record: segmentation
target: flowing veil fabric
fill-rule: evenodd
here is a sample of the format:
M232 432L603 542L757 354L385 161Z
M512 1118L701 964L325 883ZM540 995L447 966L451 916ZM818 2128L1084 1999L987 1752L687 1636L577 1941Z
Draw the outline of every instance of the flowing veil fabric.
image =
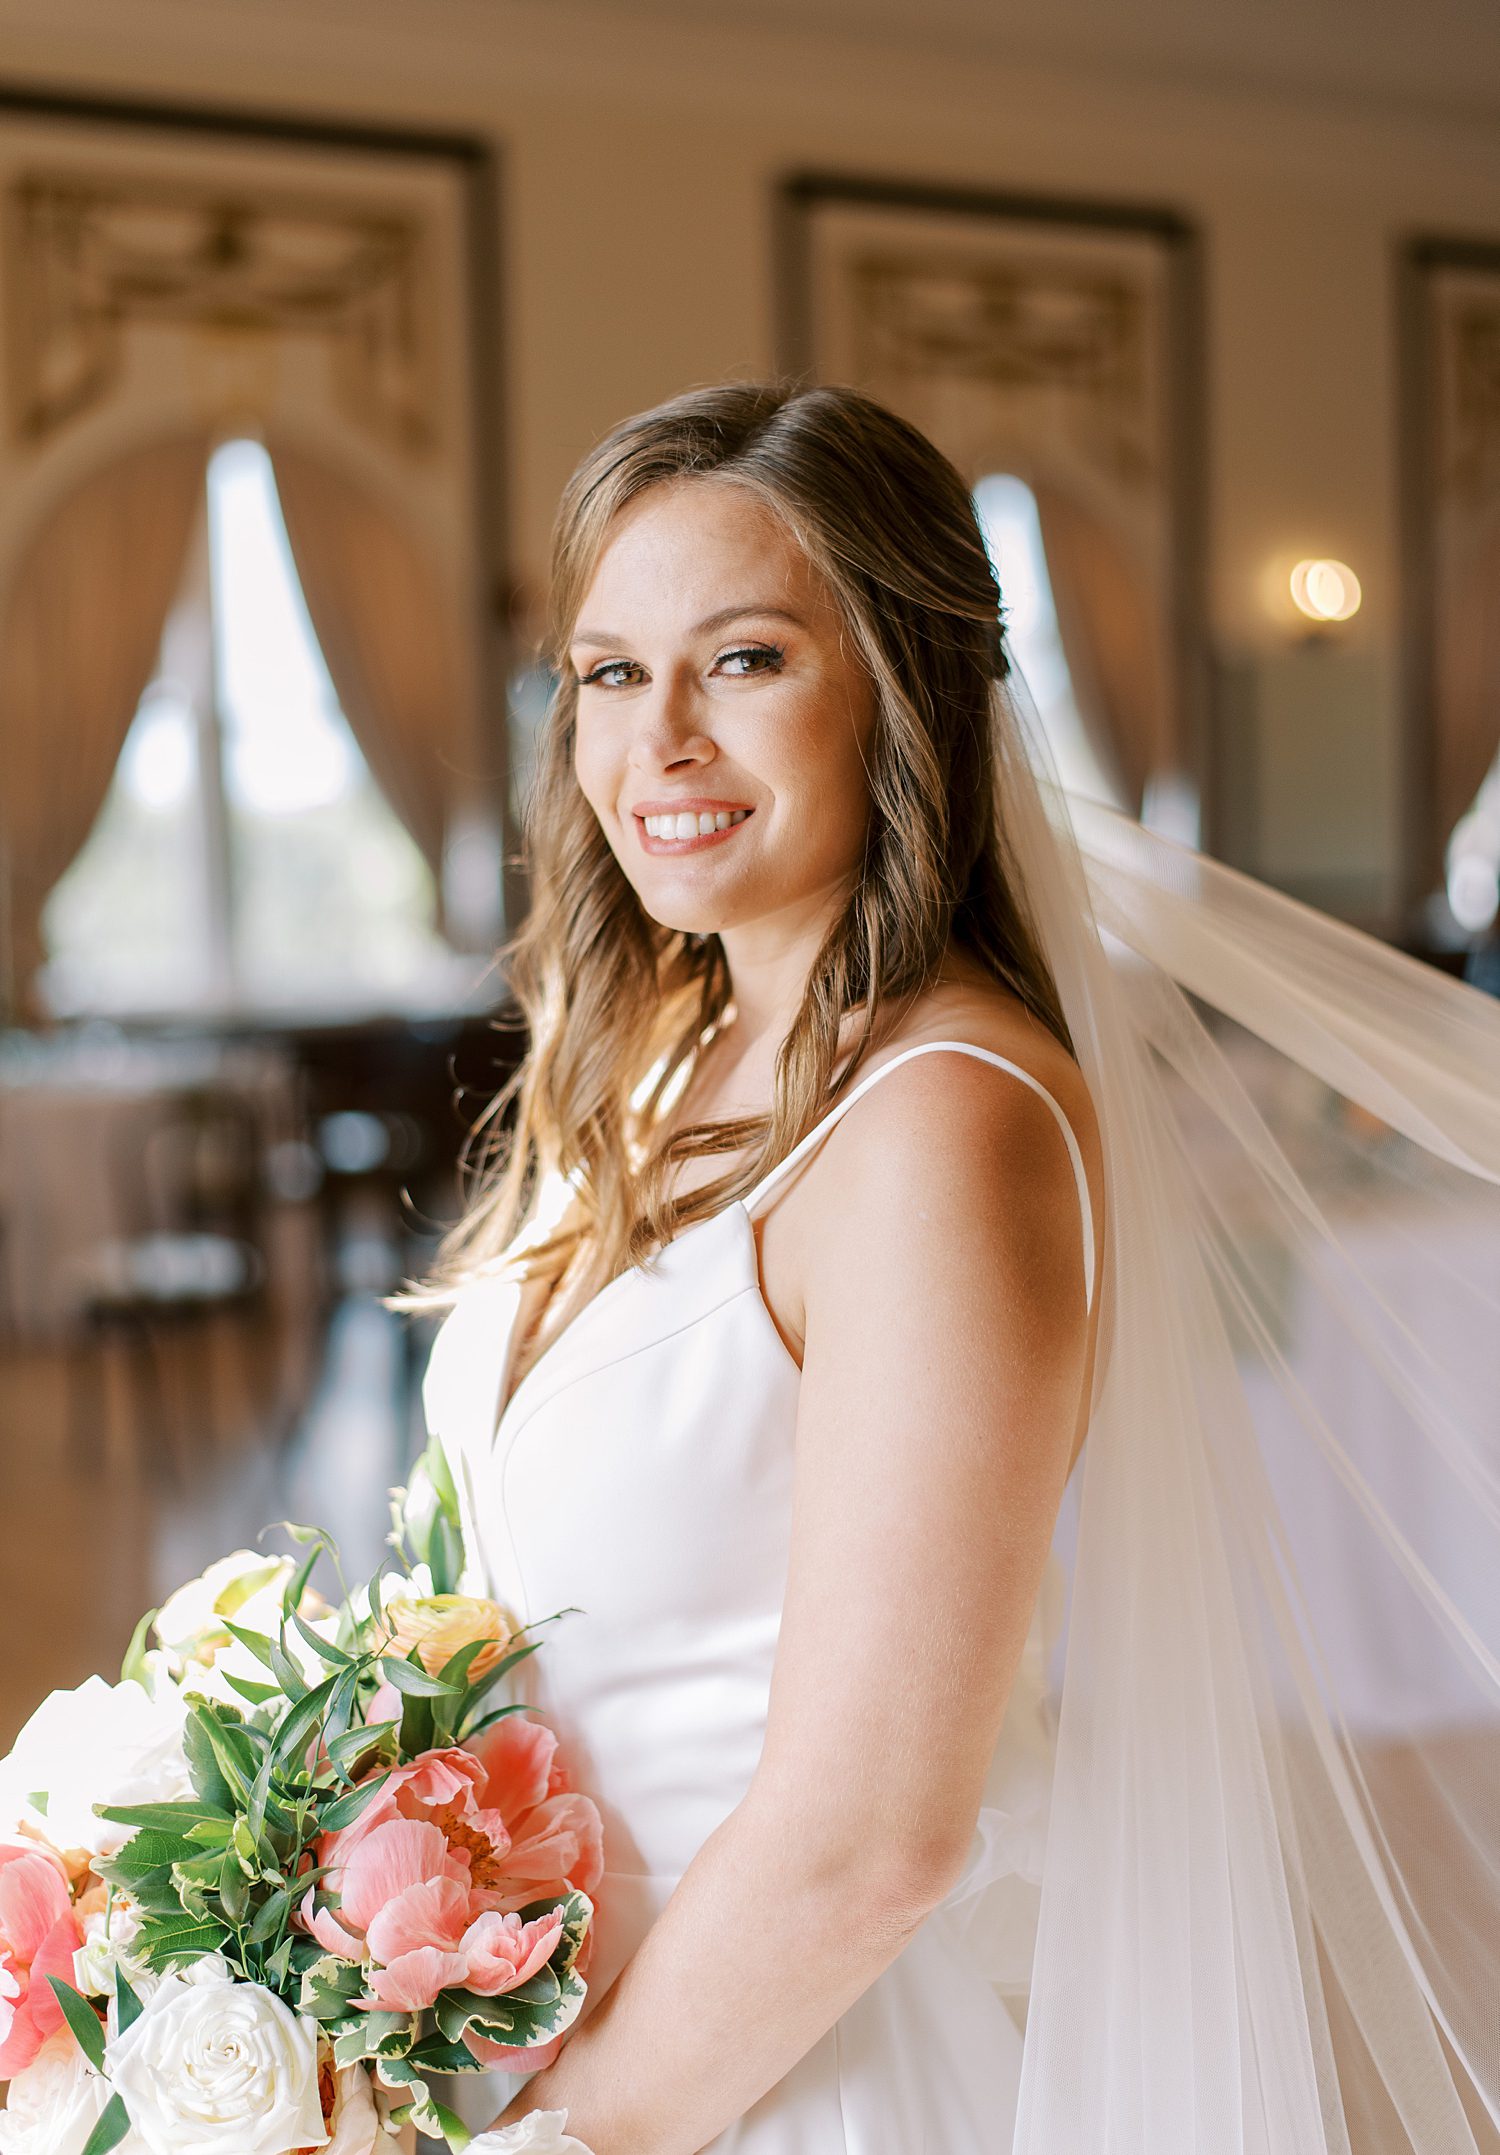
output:
M1318 2150L1449 2155L1500 2144L1500 1383L1500 1003L1056 784L1023 680L994 689L1003 829L1054 973L1103 1130L1108 1221L1092 1426L1077 1469L1055 1755L1014 2144L1017 2155L1314 2155Z

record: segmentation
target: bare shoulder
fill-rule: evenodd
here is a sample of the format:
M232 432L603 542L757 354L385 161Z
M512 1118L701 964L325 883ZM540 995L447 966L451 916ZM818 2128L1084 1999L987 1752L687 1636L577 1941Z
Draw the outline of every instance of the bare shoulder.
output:
M1093 1195L1102 1196L1101 1142L1092 1095L1077 1062L1061 1041L1011 994L987 983L933 993L865 1066L867 1075L905 1055L903 1066L882 1078L832 1132L827 1147L830 1167L839 1162L839 1180L857 1184L891 1173L942 1171L944 1163L965 1162L982 1177L987 1161L1008 1178L1035 1166L1047 1180L1049 1160L1067 1187L1077 1190L1069 1152L1050 1099L1076 1139ZM908 1054L915 1047L944 1047L985 1051Z
M847 1314L851 1297L889 1303L917 1282L953 1307L993 1310L1000 1301L1035 1328L1043 1311L1081 1319L1084 1227L1074 1162L1057 1113L1077 1142L1096 1230L1102 1216L1102 1158L1096 1115L1087 1083L1068 1050L1012 996L983 982L934 992L865 1066L872 1072L905 1055L841 1118L791 1202L796 1202L800 1302L809 1329L820 1313ZM910 1048L955 1043L985 1051L908 1054Z

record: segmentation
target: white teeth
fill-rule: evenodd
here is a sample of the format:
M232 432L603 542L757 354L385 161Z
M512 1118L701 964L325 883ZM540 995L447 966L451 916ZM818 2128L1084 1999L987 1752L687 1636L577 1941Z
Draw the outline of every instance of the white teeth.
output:
M745 819L749 810L698 812L685 811L675 814L646 815L643 819L648 834L659 839L680 841L734 826Z

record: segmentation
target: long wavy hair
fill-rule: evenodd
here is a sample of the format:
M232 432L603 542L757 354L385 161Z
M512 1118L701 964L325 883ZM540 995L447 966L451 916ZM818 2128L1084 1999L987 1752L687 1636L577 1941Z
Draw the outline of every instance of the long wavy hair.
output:
M442 1306L472 1277L504 1263L516 1278L577 1273L593 1292L696 1222L735 1200L788 1153L856 1076L888 1007L908 1001L932 981L951 939L1020 1000L1072 1054L1072 1041L1005 842L1004 745L994 689L1008 674L1001 598L969 491L957 469L914 427L856 389L772 380L695 388L616 426L584 457L563 492L553 532L546 658L555 676L521 834L532 896L526 920L498 958L530 1039L523 1061L472 1129L461 1164L464 1210L439 1244L428 1280L387 1301L397 1309ZM651 486L702 477L739 484L782 519L835 599L874 688L875 723L866 761L870 801L862 866L812 965L798 1012L778 1051L770 1115L691 1123L665 1138L655 1126L730 1002L732 985L719 936L667 929L646 914L577 782L573 762L578 685L567 654L579 610L619 513ZM670 1194L680 1161L752 1148L738 1168L684 1195ZM561 1224L540 1235L532 1218L540 1182L554 1171L570 1181L574 1200ZM861 1019L841 1070L844 1019ZM511 1249L530 1221L523 1254Z

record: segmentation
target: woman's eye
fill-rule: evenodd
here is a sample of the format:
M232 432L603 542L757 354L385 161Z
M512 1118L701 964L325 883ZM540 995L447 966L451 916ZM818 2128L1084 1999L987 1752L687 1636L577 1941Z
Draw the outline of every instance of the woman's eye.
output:
M784 657L784 649L773 645L738 647L721 655L716 662L716 669L729 671L733 677L744 678L754 673L780 670ZM640 670L634 661L604 662L576 681L580 688L595 686L616 687L624 684L608 677Z
M583 687L604 684L607 675L631 668L635 662L617 661L603 664L579 679L578 686ZM605 685L615 686L620 684L609 683Z
M778 670L784 657L783 649L773 646L756 646L752 647L740 647L723 655L719 662L720 667L728 666L735 660L764 660L769 662L768 667L748 667L743 671L748 672L768 670Z

